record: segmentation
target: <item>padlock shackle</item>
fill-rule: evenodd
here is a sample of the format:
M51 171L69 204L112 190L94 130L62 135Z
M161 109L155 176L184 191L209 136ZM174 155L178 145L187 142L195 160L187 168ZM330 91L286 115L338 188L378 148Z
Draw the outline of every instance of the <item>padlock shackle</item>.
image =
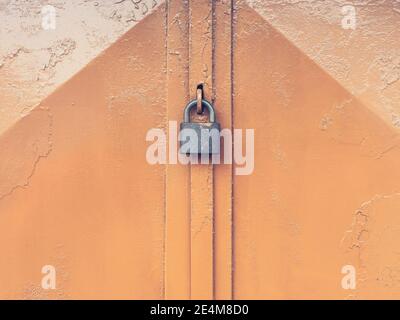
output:
M210 123L212 123L216 122L216 117L215 110L211 103L204 99L202 99L202 106L207 108L209 113L209 119ZM184 122L190 123L190 113L191 109L197 106L197 99L194 99L188 103L184 110Z

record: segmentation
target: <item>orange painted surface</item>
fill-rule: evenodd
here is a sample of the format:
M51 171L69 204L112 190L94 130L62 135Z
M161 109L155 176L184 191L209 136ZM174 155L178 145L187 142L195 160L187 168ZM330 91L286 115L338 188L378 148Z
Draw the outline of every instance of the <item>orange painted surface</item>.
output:
M214 299L213 235L214 207L214 194L213 189L214 165L210 164L190 164L190 193L191 205L190 210L191 226L191 247L190 251L191 261L191 299ZM204 92L209 93L213 92L213 61L212 52L213 14L212 1L189 1L189 88L195 88L200 83L204 83ZM206 93L206 99L210 99Z
M189 167L182 165L169 163L166 167L166 206L165 247L165 299L190 299L190 197L188 189L189 181ZM167 2L167 30L166 45L167 55L166 59L167 81L167 114L166 121L182 119L182 111L189 98L188 73L189 56L188 43L188 34L189 22L187 4L179 0ZM169 138L168 145L174 144L174 149L178 150L178 141Z
M45 99L35 109L0 136L0 298L13 299L88 299L297 299L400 298L398 276L400 185L398 131L365 102L367 94L357 97L292 42L270 22L243 1L193 1L171 0L161 5L77 74ZM195 96L195 86L204 82L206 98L213 102L222 128L255 129L255 168L251 175L235 176L236 165L215 165L149 164L146 160L146 134L150 128L168 129L169 121L181 121L184 105ZM53 265L58 273L56 290L42 289L43 265ZM348 291L342 287L342 268L351 264L357 272L356 288ZM177 141L169 139L168 146L178 149ZM264 6L257 1L258 12Z
M232 264L232 252L233 248L232 235L232 197L233 193L232 176L232 165L228 164L222 165L214 165L214 271L214 299L231 299L233 291ZM217 111L217 118L222 128L232 129L232 62L231 58L232 46L231 40L232 30L232 6L231 1L216 1L214 5L214 63L213 67L214 77L213 81L215 94L214 101Z

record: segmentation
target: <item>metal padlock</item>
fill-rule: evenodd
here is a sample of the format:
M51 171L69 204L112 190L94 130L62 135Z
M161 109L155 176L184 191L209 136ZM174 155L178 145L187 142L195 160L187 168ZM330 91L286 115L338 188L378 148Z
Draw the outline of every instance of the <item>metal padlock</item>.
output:
M195 122L191 122L190 117L191 109L197 106L197 100L193 100L184 108L184 121L180 126L179 140L180 142L180 153L185 154L220 154L220 124L216 122L216 117L214 107L206 100L202 99L202 106L206 107L209 113L209 122L205 123Z

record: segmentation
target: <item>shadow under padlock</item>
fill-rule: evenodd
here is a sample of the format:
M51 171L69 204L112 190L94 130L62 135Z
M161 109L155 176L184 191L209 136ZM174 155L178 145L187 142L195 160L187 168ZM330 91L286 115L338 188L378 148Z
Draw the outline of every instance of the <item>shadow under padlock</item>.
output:
M211 103L204 99L201 100L202 106L208 110L209 116L208 122L191 122L191 110L197 106L197 100L195 99L188 103L184 110L183 121L180 126L179 138L180 144L180 153L188 155L205 155L220 154L220 124L216 122L216 117L215 110Z

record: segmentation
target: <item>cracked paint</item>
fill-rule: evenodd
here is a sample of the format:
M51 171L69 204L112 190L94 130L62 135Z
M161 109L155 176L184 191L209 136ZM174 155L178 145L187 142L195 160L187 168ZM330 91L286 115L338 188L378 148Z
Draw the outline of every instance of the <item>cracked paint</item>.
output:
M398 210L400 203L400 193L389 195L376 195L371 200L364 202L354 214L353 222L350 228L346 233L342 241L342 245L348 258L357 266L358 273L357 288L354 294L358 299L372 299L377 295L382 298L391 299L396 298L400 285L400 252L397 240L400 234L400 219L398 214Z
M18 189L28 187L30 180L33 176L40 161L45 158L50 154L52 147L52 115L48 109L41 107L32 112L22 120L22 123L27 123L31 131L27 136L22 129L19 133L18 130L3 134L0 140L0 148L2 151L2 156L0 159L0 171L7 174L2 176L0 184L0 201L11 194ZM22 147L20 157L17 159L13 156L18 148Z

